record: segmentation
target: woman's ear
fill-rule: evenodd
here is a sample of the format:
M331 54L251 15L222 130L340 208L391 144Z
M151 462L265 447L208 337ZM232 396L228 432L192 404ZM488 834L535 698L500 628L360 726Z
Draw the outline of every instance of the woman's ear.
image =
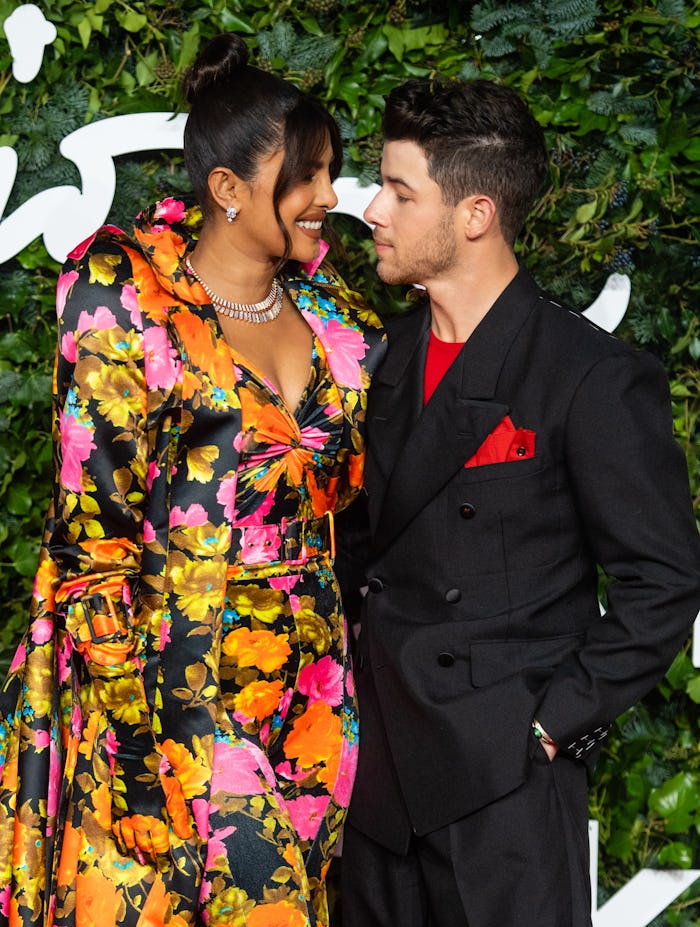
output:
M228 168L217 166L208 175L208 186L212 202L225 211L231 206L238 210L241 208L240 193L245 186L238 176Z
M499 226L496 205L490 197L482 194L477 194L465 198L460 205L463 211L463 225L465 236L471 240L483 237L487 232L496 230Z

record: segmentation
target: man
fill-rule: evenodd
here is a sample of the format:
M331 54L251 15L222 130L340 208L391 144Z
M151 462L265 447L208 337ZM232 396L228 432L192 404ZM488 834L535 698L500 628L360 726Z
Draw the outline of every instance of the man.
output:
M369 395L366 479L369 541L354 546L366 553L366 594L355 666L361 721L359 769L343 851L343 927L587 927L591 924L587 826L587 772L612 721L656 684L687 636L700 603L700 543L691 507L685 460L673 440L667 381L658 361L627 346L544 295L517 261L512 246L544 179L548 163L542 131L519 97L507 88L487 81L436 83L416 79L393 91L387 102L381 189L364 214L374 230L379 276L388 283L419 283L426 289L420 305L389 324L389 352ZM597 594L597 565L608 575L607 614L601 618ZM345 549L353 538L349 528L340 542Z

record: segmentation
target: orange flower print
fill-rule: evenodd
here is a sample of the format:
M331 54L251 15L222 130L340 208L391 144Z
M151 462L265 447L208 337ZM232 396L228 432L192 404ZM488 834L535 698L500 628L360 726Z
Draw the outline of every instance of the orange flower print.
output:
M68 886L73 884L76 875L78 859L83 843L83 832L73 827L71 822L67 821L64 828L59 868L57 875L57 886Z
M247 923L249 927L308 927L308 920L305 914L291 903L287 901L280 901L275 903L257 905L249 914Z
M145 901L138 919L136 927L164 927L165 923L165 916L169 906L170 900L170 895L166 891L162 880L162 876L158 873Z
M310 705L304 713L295 719L292 728L284 743L284 753L290 759L297 759L300 766L306 769L313 767L319 763L328 761L341 747L342 726L340 718L333 714L331 707L323 701L317 701Z
M152 859L157 854L164 854L168 852L169 846L169 832L167 824L162 820L149 815L134 814L130 816L124 816L113 823L112 827L114 834L120 836L126 846L131 849L137 849ZM104 927L101 923L95 927Z
M217 342L214 330L207 321L188 311L174 313L174 322L186 348L188 356L194 365L207 373L214 385L224 390L233 389L235 385L235 372L230 353L224 342Z
M196 797L204 792L210 775L201 758L193 756L184 745L169 739L162 744L161 748L172 768L186 798Z
M111 797L108 785L105 783L101 783L96 790L92 792L92 799L94 810L95 819L98 825L105 831L110 831L112 822L112 806Z
M236 659L239 667L256 667L266 674L281 668L292 651L288 643L288 634L277 635L270 631L263 630L252 631L245 627L241 627L228 634L224 640L222 646L224 653Z
M283 684L281 680L266 681L256 680L247 685L235 696L234 705L237 719L246 722L254 719L261 721L270 716L278 707L282 694Z
M76 927L116 927L118 910L121 898L118 888L105 876L98 869L93 868L78 874L76 884Z

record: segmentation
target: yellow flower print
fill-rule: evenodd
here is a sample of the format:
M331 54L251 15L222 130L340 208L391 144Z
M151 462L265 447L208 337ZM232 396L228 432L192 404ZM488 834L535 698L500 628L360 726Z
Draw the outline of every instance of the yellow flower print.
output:
M265 624L271 624L280 614L283 607L283 592L273 589L262 589L254 585L246 584L236 588L230 593L230 606L243 618L251 617Z
M144 720L145 704L141 685L135 677L127 675L104 681L103 690L103 700L107 709L111 711L116 719L123 723L134 725L140 724Z
M219 449L214 445L209 445L190 449L187 454L187 466L188 480L193 480L204 484L209 482L212 478L213 474L212 461L218 460L219 454Z
M172 572L174 593L178 598L178 606L191 622L204 622L210 609L216 609L222 606L226 573L226 561L210 560L212 561L186 561L183 566L174 568Z
M300 640L311 644L319 655L327 653L331 645L331 635L328 621L319 615L309 606L302 605L299 611L295 613L295 621Z
M215 554L225 554L229 550L231 537L229 527L225 524L214 528L210 523L204 525L192 526L184 526L177 534L175 542L180 549L186 550L198 557L205 557Z
M252 631L245 627L241 627L228 634L224 640L222 646L224 653L234 658L240 667L246 667L253 666L259 668L263 673L270 673L281 668L292 651L288 643L288 634L275 635L272 631L262 630Z
M261 680L256 680L244 687L234 698L234 705L235 711L249 720L263 721L277 709L282 695L283 683L280 679L269 682Z
M236 887L230 887L224 891L218 892L211 905L211 915L210 922L214 924L225 924L231 927L247 927L248 923L247 917L249 913L255 906L254 900L249 899L244 890Z
M116 275L115 269L121 262L121 255L111 254L92 254L89 259L90 277L88 282L92 283L96 282L109 287L114 282Z
M105 365L87 375L86 383L98 403L99 413L117 428L124 428L130 421L146 414L145 403L145 383L141 375L123 366Z

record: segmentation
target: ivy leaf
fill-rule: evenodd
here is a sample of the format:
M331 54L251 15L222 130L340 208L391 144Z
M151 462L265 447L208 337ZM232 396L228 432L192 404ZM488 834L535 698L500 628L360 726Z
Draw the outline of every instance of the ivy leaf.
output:
M681 772L658 788L652 790L649 800L649 808L665 819L667 833L685 833L695 824L700 807L700 793L698 777L690 772Z
M690 869L693 863L692 850L687 844L675 841L660 851L658 858L660 864L673 869Z

